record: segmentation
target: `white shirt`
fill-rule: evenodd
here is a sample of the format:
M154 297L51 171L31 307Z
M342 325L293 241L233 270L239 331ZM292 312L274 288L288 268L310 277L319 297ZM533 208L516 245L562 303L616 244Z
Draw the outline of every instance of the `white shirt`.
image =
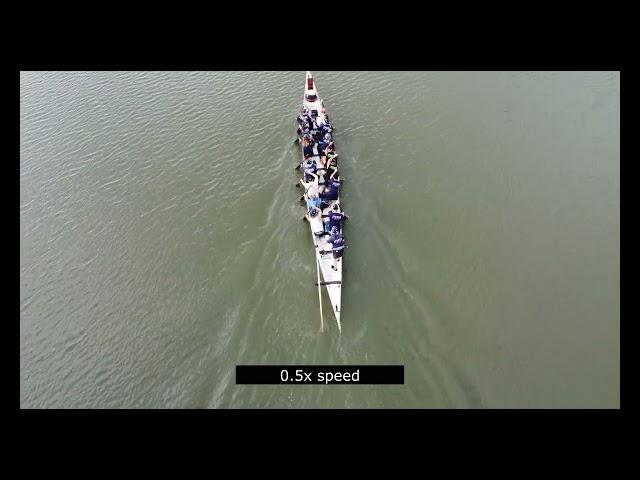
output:
M308 197L309 196L314 195L317 197L319 194L319 187L318 182L319 180L318 175L312 173L308 173L315 179L313 181L305 183L305 189Z

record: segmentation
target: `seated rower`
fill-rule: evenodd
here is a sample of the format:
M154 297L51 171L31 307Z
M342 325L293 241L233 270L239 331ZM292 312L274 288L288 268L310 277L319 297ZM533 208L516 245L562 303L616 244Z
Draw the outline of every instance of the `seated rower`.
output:
M331 245L333 256L333 263L331 267L335 272L337 269L336 262L343 256L344 248L344 237L339 233L335 233L337 234L331 235L326 245Z
M314 208L319 209L321 201L320 201L319 197L316 196L312 194L310 195L309 195L306 202L307 208L307 212L309 212Z
M321 219L321 211L317 206L312 206L308 208L307 214L302 219L310 223L313 232L315 236L320 237L324 235L323 227Z
M334 155L335 153L335 146L333 141L332 141L326 146L325 151L326 152L332 152Z
M337 167L333 161L329 160L328 159L325 165L325 170L323 175L324 183L324 184L328 186L336 175L337 175Z
M315 198L319 198L319 178L317 174L313 171L309 171L305 176L311 180L307 181L301 181L305 189L305 194L309 197L313 196ZM319 200L318 205L319 207Z
M303 141L303 150L304 158L306 159L312 157L314 154L313 143L308 141L305 138Z
M342 234L343 219L349 218L341 211L339 204L335 203L331 208L331 212L327 215L323 215L323 220L325 223L325 234L333 235L337 233Z
M317 142L319 147L317 148L322 148L323 152L331 149L333 145L333 143L331 139L323 138L325 139L321 139Z
M325 137L320 139L317 143L318 143L319 147L323 149L323 151L326 151L332 143L330 135L329 137L325 136Z
M303 166L304 179L304 183L308 183L312 181L313 181L313 176L315 176L317 180L317 175L315 175L317 171L317 165L315 159L314 159L309 162L307 162L307 166Z
M312 138L310 134L309 133L308 129L301 131L301 142L303 146L308 145L312 145Z
M336 169L338 168L338 159L339 155L334 152L326 152L324 159L325 159L323 165L325 169L329 169L333 167ZM331 174L333 170L328 173L325 172L325 177L327 181L328 181Z
M330 125L330 121L328 113L326 110L327 109L323 106L321 109L321 113L323 114L324 118L324 122L326 125Z
M324 155L324 152L321 152L321 149L319 145L318 149L320 157L319 168L321 169L325 169L327 168L328 160L326 155Z
M332 127L326 114L323 114L320 118L319 116L319 120L317 123L319 128L325 133L325 131L331 131Z
M339 196L340 182L340 178L337 170L330 175L328 184L325 184L324 191L320 193L320 197L323 201L323 206L320 207L324 209L329 205L329 201L338 200Z

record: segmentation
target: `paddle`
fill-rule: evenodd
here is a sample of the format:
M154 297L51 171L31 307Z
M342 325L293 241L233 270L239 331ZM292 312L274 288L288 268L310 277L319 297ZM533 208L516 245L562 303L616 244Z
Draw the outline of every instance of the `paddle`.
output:
M318 284L321 282L320 275L320 265L319 260L316 256L317 279L318 287L319 303L320 315L321 323L320 332L323 332L324 330L323 318L322 303L321 286ZM313 232L311 232L314 245L318 248L318 244L317 246L313 233Z
M328 254L333 252L333 250L328 250L322 251L322 250L318 252L322 255L323 254ZM348 248L347 244L346 246L345 244L343 248Z
M322 301L321 291L320 280L320 271L319 260L316 261L317 273L318 293L319 297L320 315L321 323L320 332L322 333L324 330L323 320Z

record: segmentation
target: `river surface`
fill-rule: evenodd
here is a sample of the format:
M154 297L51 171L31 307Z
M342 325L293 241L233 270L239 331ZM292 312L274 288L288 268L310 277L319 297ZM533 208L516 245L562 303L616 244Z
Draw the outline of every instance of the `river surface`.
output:
M332 115L345 185L340 197L348 216L341 335L338 331L324 291L325 332L321 335L313 249L295 184L299 147L293 143L305 72L21 72L20 77L20 407L25 408L620 408L620 74L616 72L314 72L319 92ZM405 385L319 386L235 385L235 364L405 364Z

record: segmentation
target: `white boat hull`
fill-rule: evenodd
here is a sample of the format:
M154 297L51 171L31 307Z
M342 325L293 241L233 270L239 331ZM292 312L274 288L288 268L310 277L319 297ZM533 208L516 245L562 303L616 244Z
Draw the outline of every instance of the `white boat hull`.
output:
M334 316L335 316L339 329L341 329L341 309L343 257L336 259L336 271L331 268L334 263L333 254L331 248L331 244L327 242L328 234L318 238L313 232L321 230L321 219L308 221L315 249L316 261L318 262L322 276L322 281L328 294ZM305 93L303 99L303 106L312 110L317 110L321 119L323 115L320 111L323 106L323 102L320 98L315 87L315 83L312 78L310 72L307 72L307 79L305 82ZM322 215L328 215L334 203L340 203L339 197L338 200L330 201L330 206L323 210ZM308 94L312 94L317 97L317 101L311 102L306 100ZM312 79L312 84L313 88L309 89L309 79ZM317 146L314 146L314 154L318 154ZM304 163L304 155L301 151L302 160Z

